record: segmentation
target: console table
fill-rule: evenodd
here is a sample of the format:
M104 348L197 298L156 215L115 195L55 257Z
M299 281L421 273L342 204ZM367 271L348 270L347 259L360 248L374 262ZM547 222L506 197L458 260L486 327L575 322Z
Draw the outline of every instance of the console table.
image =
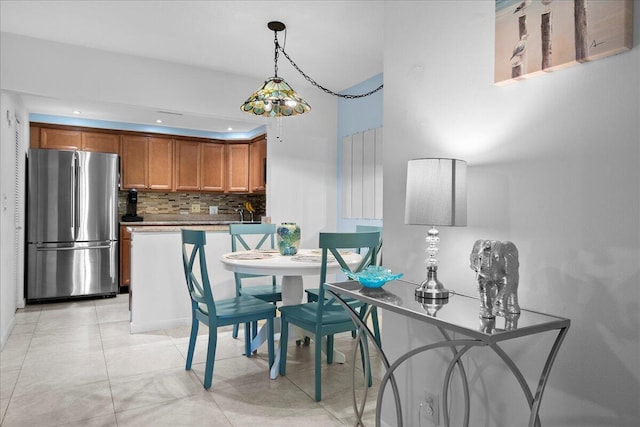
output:
M394 372L401 364L414 355L434 349L447 347L451 349L452 357L444 377L442 393L442 414L445 427L449 425L447 394L451 382L453 370L457 366L462 381L465 405L464 425L469 426L469 385L465 370L460 358L471 349L475 347L487 347L494 351L504 362L519 383L530 408L528 427L541 426L538 415L542 397L554 361L570 326L570 319L563 318L522 309L521 314L507 319L499 316L492 320L479 318L480 303L478 298L452 293L445 304L429 304L417 301L414 295L416 284L400 280L386 283L383 288L374 289L364 288L356 281L351 281L336 283L326 283L326 287L348 311L358 327L358 336L367 335L379 354L386 370L381 382L376 405L376 426L380 424L381 403L387 383L391 383L394 396L397 421L397 426L402 426L402 409ZM374 306L426 323L438 329L443 336L443 340L413 349L406 353L390 364L381 346L377 344L373 334L366 324L367 316L359 317L342 298L356 298L370 305L369 310ZM534 395L517 365L498 344L502 342L521 337L542 333L549 331L558 331L555 341L548 353L544 367L538 379L537 388ZM354 410L358 418L358 425L363 425L361 419L366 399L366 391L360 407L358 407L354 389L353 398ZM450 332L459 333L469 339L451 339Z

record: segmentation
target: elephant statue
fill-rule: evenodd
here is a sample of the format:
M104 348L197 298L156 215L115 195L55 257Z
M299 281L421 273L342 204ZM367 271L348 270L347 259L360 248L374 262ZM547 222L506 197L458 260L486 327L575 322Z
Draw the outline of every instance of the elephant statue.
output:
M481 302L480 313L480 318L491 319L497 315L507 318L513 318L520 314L517 293L519 281L518 269L519 265L517 248L512 242L506 241L502 242L493 240L478 240L474 243L470 258L470 268L476 272L479 294Z
M480 317L480 325L478 329L483 333L492 334L499 331L507 331L514 330L518 328L518 320L521 314L511 314L507 313L505 317L505 321L504 328L497 327L495 317L490 318L486 318Z

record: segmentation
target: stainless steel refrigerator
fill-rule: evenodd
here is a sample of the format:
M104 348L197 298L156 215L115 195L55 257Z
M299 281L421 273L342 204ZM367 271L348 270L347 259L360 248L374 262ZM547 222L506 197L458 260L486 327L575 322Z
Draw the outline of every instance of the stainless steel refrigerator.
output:
M28 156L27 209L27 263L26 296L28 302L44 301L54 299L117 294L118 282L118 217L117 213L118 195L119 163L117 154L39 149L31 149Z

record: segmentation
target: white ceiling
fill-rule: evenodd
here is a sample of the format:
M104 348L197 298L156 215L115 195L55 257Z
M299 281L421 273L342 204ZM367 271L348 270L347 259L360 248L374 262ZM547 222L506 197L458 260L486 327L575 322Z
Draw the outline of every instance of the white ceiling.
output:
M320 84L338 92L382 72L383 30L383 1L202 1L138 0L120 1L95 0L75 1L26 1L0 0L0 31L65 43L212 69L256 78L256 88L273 73L273 33L267 27L268 21L279 20L287 25L286 51L301 68ZM87 118L154 125L158 112L119 105L92 104L72 105L66 100L27 96L23 99L30 112L67 116L72 109L80 109ZM243 132L256 128L254 120L229 122L229 118L201 117L183 114L178 127L224 133L230 125L237 131ZM294 86L305 81L281 55L279 61L279 74ZM280 44L284 44L284 34L279 33ZM241 100L250 94L239 94L237 98Z

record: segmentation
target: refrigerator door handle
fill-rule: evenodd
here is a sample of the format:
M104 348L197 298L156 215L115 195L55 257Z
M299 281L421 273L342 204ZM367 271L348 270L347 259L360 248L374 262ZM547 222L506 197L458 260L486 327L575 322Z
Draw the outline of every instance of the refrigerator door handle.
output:
M75 246L61 247L37 246L37 251L67 251L75 250L98 249L108 249L112 247L112 245L101 245L99 246Z
M74 214L75 216L74 221L75 231L74 229L75 239L79 239L80 217L80 208L79 204L80 198L80 187L81 183L79 178L80 176L80 160L78 152L74 152L74 160L75 166L76 182L74 188Z
M75 151L73 154L71 165L71 203L71 236L74 241L77 237L76 230L76 221L77 213L76 202L77 180L77 164L76 166L77 159Z

